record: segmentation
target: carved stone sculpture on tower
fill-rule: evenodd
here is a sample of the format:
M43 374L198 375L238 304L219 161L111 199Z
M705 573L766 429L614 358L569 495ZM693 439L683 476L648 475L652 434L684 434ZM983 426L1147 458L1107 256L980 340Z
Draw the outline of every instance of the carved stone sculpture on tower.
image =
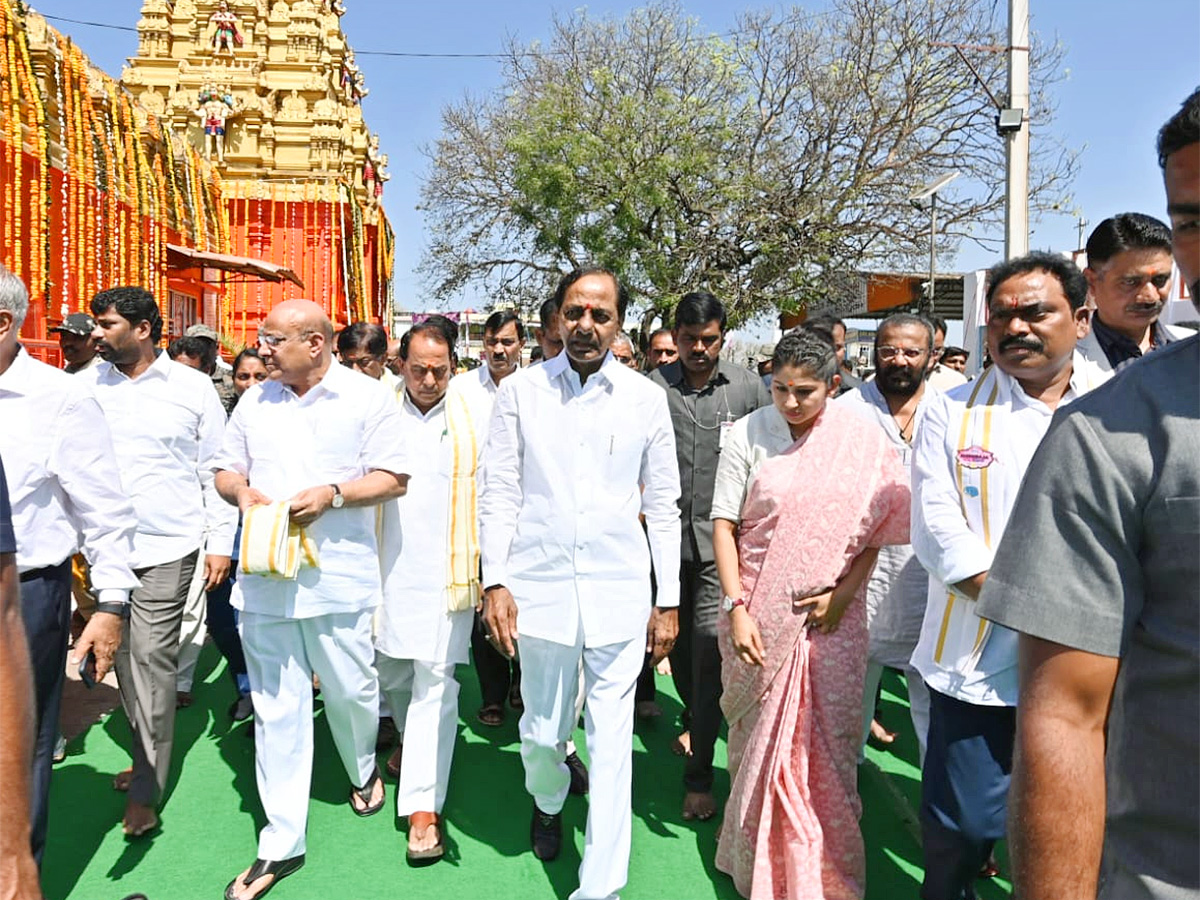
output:
M205 86L199 93L199 105L194 114L201 119L204 137L203 153L206 158L211 160L215 152L218 162L224 163L227 122L241 111L229 93L223 93L210 86Z
M244 39L238 18L229 8L226 0L220 0L217 10L209 17L209 27L210 41L214 56L219 55L223 49L230 55L234 55L235 47L242 47Z

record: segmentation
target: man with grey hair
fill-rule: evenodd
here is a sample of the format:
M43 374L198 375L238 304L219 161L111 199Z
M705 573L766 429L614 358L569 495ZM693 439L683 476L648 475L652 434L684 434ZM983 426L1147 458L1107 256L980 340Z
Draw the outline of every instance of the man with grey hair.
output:
M81 547L92 565L92 583L100 601L75 646L75 661L94 657L88 673L100 680L112 666L129 608L129 591L139 585L131 567L136 520L131 502L124 494L107 423L86 381L34 360L19 344L19 333L29 307L26 287L18 277L0 266L0 422L0 455L4 460L16 539L22 610L33 671L36 727L32 773L32 845L35 857L40 860L46 836L49 783L64 680L70 610L71 558Z
M633 341L628 333L622 330L615 337L611 346L610 351L618 362L637 371L639 367L637 361Z

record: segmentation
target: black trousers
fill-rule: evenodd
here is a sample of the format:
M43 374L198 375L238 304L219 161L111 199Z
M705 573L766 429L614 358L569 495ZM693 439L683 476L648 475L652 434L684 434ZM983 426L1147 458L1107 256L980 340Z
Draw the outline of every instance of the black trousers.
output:
M520 665L518 659L509 660L486 639L486 633L481 613L476 612L471 638L471 644L474 663L480 687L483 706L505 706L511 685L520 683Z
M720 700L722 692L720 655L716 631L721 595L715 562L684 562L681 567L680 582L679 634L670 656L674 684L685 707L685 723L689 731L692 754L685 763L684 781L687 791L708 792L712 790L714 749L722 718Z
M64 685L67 645L69 632L71 567L69 558L61 564L25 574L20 583L22 615L27 636L35 694L35 735L31 785L31 842L34 857L40 867L47 834L49 789Z

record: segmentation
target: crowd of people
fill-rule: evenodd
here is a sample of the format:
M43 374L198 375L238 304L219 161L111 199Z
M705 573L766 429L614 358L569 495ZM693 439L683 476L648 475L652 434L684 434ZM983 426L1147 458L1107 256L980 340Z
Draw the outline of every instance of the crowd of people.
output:
M1086 270L1040 251L993 266L986 287L988 365L968 382L965 350L945 347L945 324L898 312L878 324L869 381L847 372L843 323L816 317L778 340L764 378L721 357L728 322L721 299L699 289L678 299L671 325L637 342L623 330L629 297L618 276L600 267L571 271L540 311L535 362L524 366L526 330L514 310L488 317L480 366L459 373L457 326L439 314L419 320L396 342L378 325L358 321L338 332L318 304L296 299L273 307L251 346L224 365L216 331L197 324L162 351L163 321L152 294L137 286L104 289L58 327L66 369L36 362L18 341L29 298L20 278L0 270L0 797L0 884L5 896L36 897L67 652L88 684L116 670L133 756L113 785L127 796L122 828L131 841L155 833L171 765L175 710L190 703L196 660L207 631L227 662L234 720L254 719L257 792L265 820L254 860L228 882L226 900L259 898L305 865L315 694L319 689L354 815L371 816L386 807L389 776L412 862L439 860L459 718L458 667L473 662L482 697L478 723L495 728L517 713L533 854L546 862L560 854L566 796L588 794L586 837L574 900L615 899L626 883L631 844L633 720L658 714L653 672L666 661L685 710L678 738L681 819L723 818L714 862L750 900L864 897L866 862L856 770L865 741L895 739L875 716L883 669L903 673L923 771L920 810L925 900L969 899L1007 831L1018 897L1199 898L1200 680L1200 337L1160 322L1174 259L1193 294L1200 297L1200 91L1158 135L1171 225L1134 212L1106 218L1089 237ZM731 790L722 810L714 791L714 749L725 722ZM582 716L588 766L571 741Z

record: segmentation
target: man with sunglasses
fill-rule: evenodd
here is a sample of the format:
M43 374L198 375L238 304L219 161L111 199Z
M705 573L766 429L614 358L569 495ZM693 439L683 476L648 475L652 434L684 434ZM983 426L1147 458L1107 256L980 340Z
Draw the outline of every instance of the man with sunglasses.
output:
M409 479L405 435L398 403L385 386L332 361L333 326L320 306L305 299L276 304L262 324L257 343L270 379L245 391L234 410L220 452L212 462L220 495L244 514L253 507L278 502L287 504L287 526L300 526L315 553L292 579L262 574L239 574L230 602L238 611L254 709L257 784L266 824L259 835L257 859L226 886L226 900L254 900L304 864L313 751L313 673L320 675L325 714L341 762L352 785L348 802L356 816L373 815L385 806L384 784L374 757L378 720L378 680L373 665L372 616L382 597L376 507L405 493Z
M1171 235L1166 225L1153 217L1137 213L1123 213L1102 221L1089 237L1086 246L1088 265L1084 272L1095 308L1092 314L1090 331L1079 343L1080 353L1106 370L1115 370L1149 352L1192 333L1186 330L1173 327L1158 321L1169 295L1172 268Z

